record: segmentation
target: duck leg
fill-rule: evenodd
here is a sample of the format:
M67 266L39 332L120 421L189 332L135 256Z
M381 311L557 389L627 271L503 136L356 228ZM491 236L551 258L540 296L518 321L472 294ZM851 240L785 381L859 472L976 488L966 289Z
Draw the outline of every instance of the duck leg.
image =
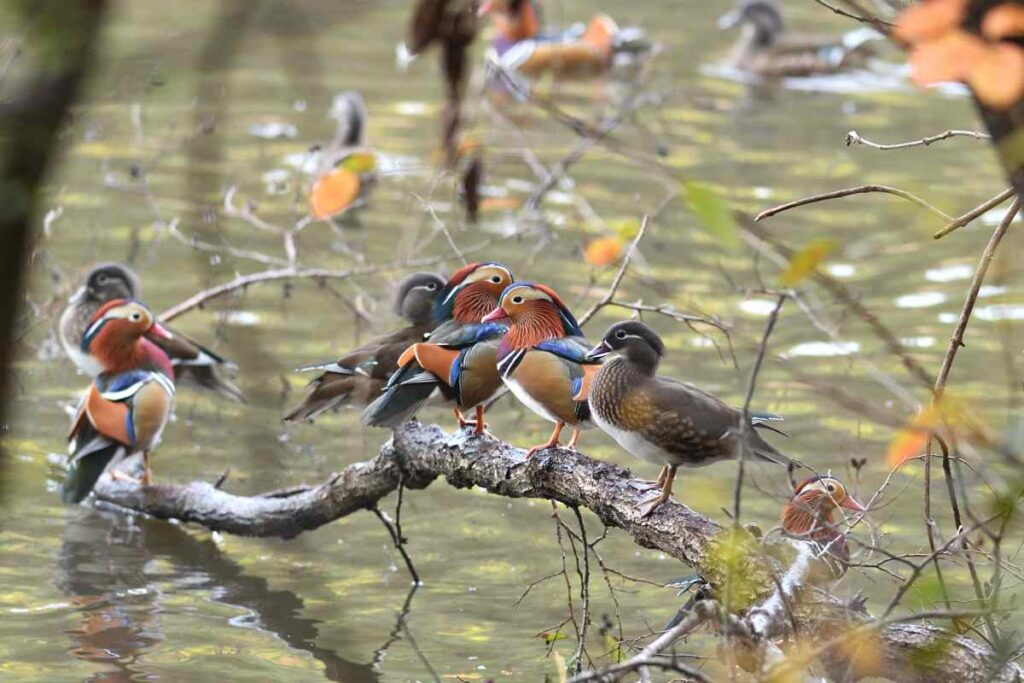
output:
M453 414L457 422L459 430L469 426L475 426L475 424L472 420L468 420L461 411L458 407L451 409L453 410Z
M646 517L651 514L659 507L671 498L672 494L672 488L677 468L677 466L667 466L667 474L663 483L659 494L642 502L639 506L641 517Z
M484 420L484 407L482 404L475 407L475 411L476 419L474 433L478 435L487 433L487 426Z
M580 437L581 431L578 427L573 429L571 437L566 447L570 450L575 450Z
M532 447L527 451L526 458L531 458L536 452L558 446L560 434L565 425L563 422L557 422L553 431L548 441L542 444Z
M665 465L661 470L657 479L653 480L642 479L636 480L631 480L628 484L633 488L641 492L647 492L656 489L660 489L664 486L665 480L668 475L669 466Z

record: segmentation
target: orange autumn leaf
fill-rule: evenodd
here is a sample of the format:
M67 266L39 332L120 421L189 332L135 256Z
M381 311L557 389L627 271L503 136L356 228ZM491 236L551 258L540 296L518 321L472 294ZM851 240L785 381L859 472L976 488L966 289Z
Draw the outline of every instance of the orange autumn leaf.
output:
M962 406L946 396L921 411L907 422L905 426L898 431L890 443L887 452L887 461L890 467L896 467L923 452L932 434L947 428L970 426L970 422Z
M623 243L621 239L617 237L600 237L592 240L586 245L584 253L584 260L589 264L596 266L605 266L616 262L621 258L623 247Z
M966 12L967 0L930 0L907 8L899 17L892 33L893 37L906 43L912 43L939 38L960 24Z
M962 30L955 30L935 40L931 40L914 46L909 56L913 79L919 86L923 86L945 81L954 81L967 80L972 65L985 58L988 47L983 40Z
M327 219L339 213L349 207L358 196L360 188L360 181L357 172L344 168L338 168L327 173L314 183L310 193L310 210L313 217L320 220Z
M1011 4L1004 4L995 7L987 12L982 19L981 31L984 36L993 40L1024 35L1024 7Z
M967 80L978 99L987 106L997 109L1006 109L1012 106L1024 96L1024 51L1019 46L1008 43L999 43L989 47L984 56L971 65Z

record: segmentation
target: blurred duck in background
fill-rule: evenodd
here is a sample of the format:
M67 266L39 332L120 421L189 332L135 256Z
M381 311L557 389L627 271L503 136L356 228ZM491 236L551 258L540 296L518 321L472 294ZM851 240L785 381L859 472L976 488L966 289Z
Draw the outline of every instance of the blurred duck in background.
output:
M738 27L740 32L727 63L735 69L768 78L829 74L864 66L872 53L870 43L884 37L872 28L862 27L839 36L800 35L787 32L779 5L769 0L743 0L731 11L718 20L719 28L726 30Z

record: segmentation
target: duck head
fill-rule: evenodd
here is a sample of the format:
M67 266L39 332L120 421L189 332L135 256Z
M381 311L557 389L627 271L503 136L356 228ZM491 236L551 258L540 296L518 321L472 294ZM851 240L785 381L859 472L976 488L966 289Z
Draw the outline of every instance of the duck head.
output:
M653 375L665 353L665 346L660 337L645 323L638 321L625 321L613 325L608 329L602 339L587 355L587 360L596 360L614 353L621 355L638 367L646 374Z
M500 297L498 306L483 318L483 322L507 322L510 326L503 342L513 349L530 347L546 340L570 336L583 336L578 323L565 304L553 290L544 285L522 282L508 286Z
M763 47L773 44L784 29L784 25L781 11L777 5L769 0L746 0L737 5L733 10L719 18L718 25L723 30L741 26L743 31L750 35L754 44Z
M83 336L81 344L82 350L97 359L104 372L120 372L141 367L149 360L144 334L170 339L172 335L155 321L154 317L147 307L137 301L117 299L105 304L97 311Z
M469 264L454 273L439 294L434 311L434 319L437 324L451 319L465 323L473 323L478 322L495 308L503 291L515 281L509 268L499 263L486 262Z
M797 486L789 503L784 507L781 517L781 523L785 532L793 536L808 536L816 541L822 536L833 536L837 533L831 527L833 523L832 515L835 510L842 508L856 512L863 512L867 509L849 494L844 484L830 475L817 475L803 481Z
M428 273L414 273L405 278L401 283L394 299L393 309L396 315L401 316L414 325L421 325L429 322L440 291L445 286L445 281L436 274Z
M74 297L75 301L89 300L94 302L103 303L116 299L133 299L139 296L141 288L138 277L131 269L121 263L111 262L97 265L88 273L84 287Z

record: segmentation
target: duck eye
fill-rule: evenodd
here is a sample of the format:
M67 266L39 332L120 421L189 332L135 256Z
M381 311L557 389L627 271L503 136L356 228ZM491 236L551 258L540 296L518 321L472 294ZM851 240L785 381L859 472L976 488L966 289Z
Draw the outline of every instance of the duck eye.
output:
M426 289L429 291L433 291L437 289L437 284L432 282L426 285Z
M134 322L137 322L141 320L141 314L137 312L130 314L130 320Z
M827 485L827 487L828 493L834 493L835 491L835 486L831 484Z
M627 334L624 330L620 330L616 332L616 338L620 339L625 339L627 335Z
M97 278L97 283L99 284L103 284L109 280L109 278L105 275L100 274Z
M489 278L492 283L499 284L501 281L501 277L498 275L494 275Z
M512 298L512 303L516 304L520 304L523 303L523 297L518 295Z

